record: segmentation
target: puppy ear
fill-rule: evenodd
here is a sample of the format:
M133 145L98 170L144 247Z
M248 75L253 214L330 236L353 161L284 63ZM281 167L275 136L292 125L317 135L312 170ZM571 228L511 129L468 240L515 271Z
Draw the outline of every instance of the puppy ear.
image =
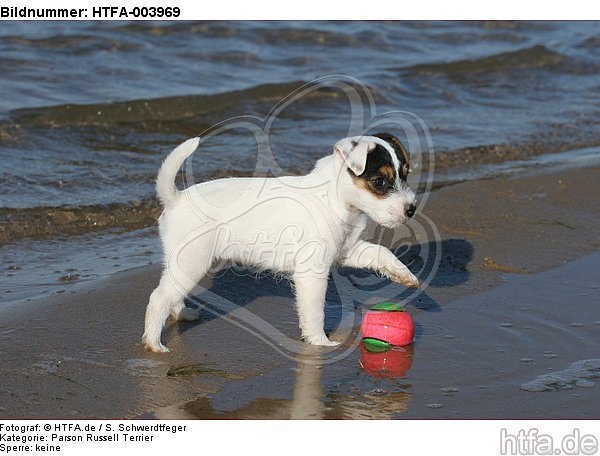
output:
M374 148L374 144L359 137L355 137L351 138L345 138L337 142L334 146L334 152L340 156L351 171L357 176L361 175L365 171L368 152Z

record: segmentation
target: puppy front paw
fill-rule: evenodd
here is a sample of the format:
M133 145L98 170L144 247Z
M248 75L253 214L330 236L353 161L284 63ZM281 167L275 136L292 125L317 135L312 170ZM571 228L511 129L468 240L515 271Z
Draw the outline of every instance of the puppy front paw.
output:
M392 271L387 269L383 272L387 276L394 282L398 283L405 286L409 288L418 288L420 284L418 278L407 269L406 271Z
M403 282L400 283L403 283L406 287L411 288L418 288L420 285L418 278L411 273L411 275L410 279Z
M336 346L340 345L340 342L332 341L323 333L322 335L310 336L305 336L303 337L305 341L311 345L320 346Z

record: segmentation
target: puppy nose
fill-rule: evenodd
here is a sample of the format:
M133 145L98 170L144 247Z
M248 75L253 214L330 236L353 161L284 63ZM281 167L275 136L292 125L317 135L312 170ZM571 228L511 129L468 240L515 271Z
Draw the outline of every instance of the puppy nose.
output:
M416 206L413 204L409 204L406 208L405 213L406 211L406 216L410 218L411 217L413 216L416 210Z

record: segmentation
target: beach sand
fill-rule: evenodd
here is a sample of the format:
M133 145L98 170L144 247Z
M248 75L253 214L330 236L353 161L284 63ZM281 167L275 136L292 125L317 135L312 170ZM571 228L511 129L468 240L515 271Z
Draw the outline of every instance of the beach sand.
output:
M287 358L257 337L231 323L231 318L206 316L200 323L171 324L162 335L173 352L161 355L145 352L140 344L145 306L161 272L157 266L138 268L58 294L0 308L0 418L478 418L598 418L600 387L593 382L600 372L595 361L583 369L572 369L556 382L539 380L534 385L547 384L549 391L533 392L530 383L545 374L567 370L577 361L600 358L600 282L598 168L586 168L532 176L471 181L441 188L432 193L423 211L436 225L442 237L442 261L434 280L408 308L417 324L417 338L410 348L389 354L390 372L368 370L381 361L355 348L339 361L319 366ZM217 293L239 299L247 310L266 319L291 338L299 338L292 293L287 282L225 273L217 279L206 279L204 285ZM300 359L318 359L323 356L318 348L306 347ZM335 312L335 290L328 294L328 313ZM172 370L190 364L193 368Z

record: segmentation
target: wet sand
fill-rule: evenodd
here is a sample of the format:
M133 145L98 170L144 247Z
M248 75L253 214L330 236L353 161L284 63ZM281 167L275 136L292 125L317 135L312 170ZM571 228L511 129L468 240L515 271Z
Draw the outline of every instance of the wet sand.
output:
M531 392L526 385L547 373L565 371L578 361L600 359L600 313L596 307L600 297L598 219L598 167L551 174L472 181L438 189L431 194L424 211L442 234L442 264L429 287L408 307L417 324L417 336L413 346L377 357L355 348L338 362L317 366L309 363L332 356L318 348L304 347L299 363L284 356L257 337L232 324L236 314L217 318L206 312L201 322L171 325L163 334L173 353L161 355L145 352L139 343L146 301L160 274L158 267L140 267L65 293L0 307L0 418L291 418L597 418L600 390L594 379L600 374L594 363L567 382L545 382L549 391ZM244 303L244 309L269 321L285 334L297 339L299 335L291 290L286 282L227 273L203 283L214 293ZM339 323L340 299L333 283L328 293L327 324L331 330ZM372 294L372 301L387 300L395 296ZM397 285L398 296L405 290Z

